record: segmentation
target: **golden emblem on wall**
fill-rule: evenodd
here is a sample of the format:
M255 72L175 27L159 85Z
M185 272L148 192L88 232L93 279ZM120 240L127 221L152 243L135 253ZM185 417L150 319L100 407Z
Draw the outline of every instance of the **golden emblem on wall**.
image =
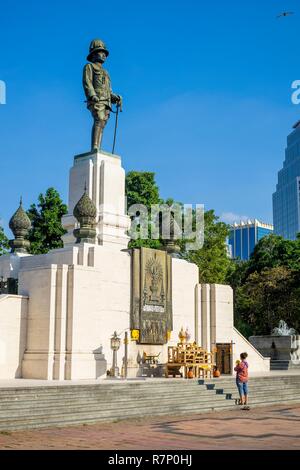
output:
M140 336L139 331L140 330L134 329L132 330L131 331L131 340L134 341L138 341Z

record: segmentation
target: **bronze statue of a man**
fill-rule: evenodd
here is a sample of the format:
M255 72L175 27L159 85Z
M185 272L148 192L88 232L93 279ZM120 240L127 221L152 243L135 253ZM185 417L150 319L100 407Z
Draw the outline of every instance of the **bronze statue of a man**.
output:
M110 78L108 73L102 66L109 54L103 41L98 39L96 39L91 42L89 52L87 59L90 63L85 65L83 71L83 85L87 101L87 107L90 111L94 119L94 122L92 130L92 150L99 149L101 146L103 131L112 110L111 105L114 104L121 106L122 102L122 98L112 92Z

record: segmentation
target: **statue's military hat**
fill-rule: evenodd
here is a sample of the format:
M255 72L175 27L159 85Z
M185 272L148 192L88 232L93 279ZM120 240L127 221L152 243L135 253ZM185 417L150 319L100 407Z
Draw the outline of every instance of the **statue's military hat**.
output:
M99 51L103 51L106 55L107 56L109 55L109 51L106 48L105 44L102 40L98 39L95 39L91 42L89 50L89 55L87 56L87 60L90 61L93 53Z

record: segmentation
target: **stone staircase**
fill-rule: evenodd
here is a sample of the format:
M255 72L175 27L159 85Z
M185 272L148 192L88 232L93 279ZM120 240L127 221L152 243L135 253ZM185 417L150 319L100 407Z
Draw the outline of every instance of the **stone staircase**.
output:
M270 364L270 370L284 370L295 369L299 369L299 374L300 372L300 364L298 363L294 363L293 361L289 360L275 360L271 359Z
M148 416L191 414L217 410L236 408L234 401L237 395L234 377L221 377L217 379L205 380L155 379L143 381L136 381L118 382L104 381L94 385L71 385L0 388L0 431L34 428L65 426L101 422L115 421L132 418L138 419ZM286 375L282 376L251 378L250 387L250 406L272 405L282 403L300 403L300 375Z
M251 407L268 405L300 403L300 375L293 374L289 375L279 375L255 377L250 378L249 385L249 403ZM228 405L234 399L238 398L238 394L234 377L222 377L219 379L205 380L204 382L205 386L214 390L216 394L221 394L227 397Z

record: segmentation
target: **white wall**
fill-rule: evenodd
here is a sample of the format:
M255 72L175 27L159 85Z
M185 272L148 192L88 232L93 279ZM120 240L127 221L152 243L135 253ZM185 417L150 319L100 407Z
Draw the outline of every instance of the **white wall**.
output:
M22 376L21 366L26 342L26 326L28 302L28 298L23 296L11 295L0 295L0 379L7 379L18 378Z
M173 307L173 332L172 332L170 344L177 344L179 341L178 335L181 328L188 329L191 335L191 342L195 341L195 286L197 285L199 277L198 272L198 267L194 264L181 259L173 258L172 261L172 285Z
M227 285L212 284L210 287L210 296L211 314L210 318L211 324L211 347L214 348L216 343L230 343L233 337L233 291L231 287Z
M80 253L75 259L83 264L39 266L21 270L19 274L19 292L29 296L27 346L23 364L23 378L62 379L93 378L105 375L112 362L112 352L110 346L110 339L115 330L124 336L124 332L129 326L131 283L131 259L128 252L117 251L101 246L85 245L80 247ZM123 354L123 343L119 355L120 368ZM37 265L41 264L38 256Z
M41 267L34 268L27 271L20 271L19 276L19 294L29 296L27 326L27 343L22 368L24 378L52 379L52 371L54 348L55 310L56 292L56 281L57 265L51 265L43 268Z
M78 375L82 377L85 373L84 369L85 365L81 360L84 353L95 354L98 350L106 364L98 365L98 373L105 375L106 369L110 369L112 362L112 352L110 346L110 339L115 330L124 339L125 330L129 328L131 283L130 277L131 259L129 253L110 250L104 247L98 247L95 251L95 267L79 266L73 266L73 284L70 288L72 292L72 308L68 312L69 324L72 324L72 332L68 330L68 351L72 350L73 355L77 353L77 360L73 360L71 367L71 375L73 379ZM118 364L121 369L121 361L124 354L124 344L122 343L118 356Z
M249 364L249 375L252 372L266 372L270 370L270 358L265 358L252 346L250 342L245 339L237 329L233 328L233 356L234 366L236 360L240 359L240 354L243 352L247 352L248 356L247 361Z

